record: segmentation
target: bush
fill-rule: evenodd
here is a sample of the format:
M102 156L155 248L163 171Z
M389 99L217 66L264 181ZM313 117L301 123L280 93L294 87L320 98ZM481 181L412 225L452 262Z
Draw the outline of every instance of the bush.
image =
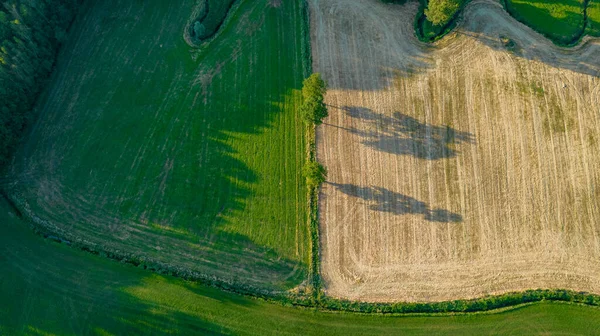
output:
M442 26L448 23L454 16L460 8L460 0L429 0L428 5L424 12L424 13L428 20L434 25L438 26Z
M308 161L303 170L303 173L306 179L307 184L310 189L315 188L325 181L327 173L326 169L322 165L315 161Z
M328 113L326 105L324 102L324 96L326 92L326 84L319 73L313 73L311 76L304 80L302 89L303 101L299 111L302 117L309 123L313 123L317 125L321 124L323 119L327 117Z

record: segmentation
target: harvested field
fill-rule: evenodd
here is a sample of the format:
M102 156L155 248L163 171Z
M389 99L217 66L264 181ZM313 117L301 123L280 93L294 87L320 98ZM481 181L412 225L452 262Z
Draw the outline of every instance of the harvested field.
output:
M587 38L585 45L568 50L555 47L552 42L510 17L496 1L475 1L467 7L457 31L432 47L419 43L414 37L412 23L418 4L387 5L375 0L311 0L314 70L322 73L329 85L330 116L318 130L318 157L329 170L328 182L323 187L321 202L322 271L328 295L350 299L374 301L432 301L473 297L532 288L563 288L600 293L600 155L600 42Z

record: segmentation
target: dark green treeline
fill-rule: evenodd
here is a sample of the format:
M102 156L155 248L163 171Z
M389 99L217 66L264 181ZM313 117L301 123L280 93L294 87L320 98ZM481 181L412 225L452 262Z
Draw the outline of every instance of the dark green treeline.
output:
M36 99L52 69L58 48L66 36L66 32L75 14L78 0L9 0L0 2L0 169L5 165L25 126L31 118L31 110Z

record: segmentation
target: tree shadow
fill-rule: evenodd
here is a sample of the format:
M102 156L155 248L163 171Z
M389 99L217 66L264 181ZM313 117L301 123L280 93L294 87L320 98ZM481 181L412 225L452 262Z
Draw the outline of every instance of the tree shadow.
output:
M425 221L447 223L458 223L463 221L462 216L444 209L431 209L429 205L416 199L387 189L382 187L362 187L350 184L327 183L335 187L340 191L345 194L352 197L359 198L369 203L369 209L375 211L391 213L395 215L401 215L412 214L423 215Z
M120 1L113 3L94 1L85 4L70 33L44 97L38 102L39 118L16 155L4 186L9 196L29 218L59 237L89 246L98 251L118 252L226 281L242 283L270 290L286 290L300 283L307 267L300 232L297 255L268 235L287 234L288 241L304 215L300 208L298 217L289 215L282 208L272 209L264 206L268 201L284 203L284 196L266 193L257 186L277 180L282 182L271 189L298 190L298 195L306 194L299 175L290 177L291 165L284 171L268 161L293 160L281 153L272 154L268 144L246 141L277 126L287 128L296 119L288 104L296 98L289 94L300 89L302 73L301 46L290 42L283 51L273 49L274 41L296 41L299 33L294 28L301 15L289 5L265 17L264 3L243 2L241 12L251 18L266 18L263 25L280 29L259 29L250 37L230 28L217 39L209 52L199 53L193 59L188 45L180 38L182 26L194 1L178 4L161 1ZM254 22L233 18L230 26L243 30ZM274 145L292 151L299 142L289 141L290 146ZM248 216L249 208L261 208ZM263 157L264 166L256 164Z
M436 64L430 55L431 46L419 42L414 34L413 20L402 19L407 11L414 15L418 12L418 2L412 1L402 4L393 4L380 1L370 1L367 8L361 1L320 1L312 0L311 4L312 42L315 60L318 65L316 70L322 74L330 89L341 89L367 91L378 91L392 87L398 77L410 77L424 72ZM368 7L368 13L364 12Z
M331 89L367 91L378 91L394 87L397 78L407 78L423 73L436 66L435 51L446 44L443 39L441 44L424 44L416 39L412 20L393 19L388 16L394 12L396 17L409 16L416 17L418 10L418 2L409 2L404 5L392 5L377 1L372 1L366 14L363 2L342 1L338 3L313 1L313 48L318 71L322 73ZM476 2L466 5L463 16L454 32L471 37L496 50L507 51L518 57L528 60L535 60L557 68L565 69L597 77L600 76L600 62L597 57L600 53L600 43L596 40L586 42L569 50L555 46L548 38L539 39L539 34L532 31L512 17L498 3ZM464 59L457 54L457 59ZM443 38L447 41L453 37Z
M466 6L463 19L456 30L457 34L467 36L474 39L495 50L506 51L517 57L541 62L553 67L560 68L596 77L600 77L600 44L596 38L567 49L558 47L546 36L540 39L541 34L527 27L509 14L499 4L476 2ZM575 36L561 36L563 43L571 43L579 39ZM541 16L548 10L531 7L531 10L539 10ZM491 18L492 12L497 12L493 19Z
M455 157L459 153L455 146L463 144L475 144L475 137L472 133L459 131L449 126L440 126L423 123L413 117L397 112L390 116L379 114L367 108L354 106L344 106L340 108L350 117L358 120L374 130L364 130L351 127L350 132L363 138L362 143L367 146L376 150L397 155L407 155L426 160L436 160Z

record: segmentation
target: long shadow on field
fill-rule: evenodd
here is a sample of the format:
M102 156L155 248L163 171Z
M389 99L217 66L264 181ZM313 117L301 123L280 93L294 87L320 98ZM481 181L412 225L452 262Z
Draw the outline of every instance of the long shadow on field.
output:
M297 134L273 131L268 139L260 135L294 122L293 109L283 107L293 98L288 95L301 86L301 47L295 43L298 32L290 15L296 10L292 3L266 11L264 2L245 2L245 15L238 20L232 19L230 32L217 39L210 49L191 58L190 49L181 38L182 21L188 17L192 2L144 1L86 1L85 8L74 24L47 91L39 103L39 116L35 128L15 157L7 181L6 192L28 216L52 234L72 241L84 241L88 248L151 260L184 272L188 270L206 277L238 282L272 290L289 289L291 281L297 285L306 269L303 246L306 241L299 241L297 254L292 249L298 221L286 212L286 204L305 194L304 185L298 185L296 161L281 152L294 152L301 140L285 140ZM263 26L246 35L247 28L257 26L255 19ZM273 45L287 45L282 51ZM305 155L298 147L298 157ZM306 216L300 208L298 217Z
M367 5L361 1L328 2L320 1L312 1L313 10L310 17L313 17L312 40L315 60L318 64L317 71L321 73L331 89L370 91L384 90L394 85L398 77L409 77L426 71L436 64L430 53L430 46L418 42L414 33L413 18L403 17L406 12L416 15L418 7L417 2L411 1L403 5L384 3L380 1L372 1ZM396 13L391 20L388 13Z
M462 216L444 209L431 209L429 205L414 198L380 187L362 187L351 184L328 183L335 187L343 193L352 197L359 198L369 203L369 209L374 211L387 212L397 215L414 214L418 214L423 215L425 220L432 222L453 223L458 223L463 221Z
M462 144L475 144L475 137L472 133L459 131L449 126L440 126L423 123L413 117L397 112L390 116L379 114L367 108L352 106L345 106L340 108L349 116L366 125L366 129L351 128L349 131L363 138L362 143L367 146L383 152L399 155L408 155L427 160L436 160L454 157L459 153L455 147Z

